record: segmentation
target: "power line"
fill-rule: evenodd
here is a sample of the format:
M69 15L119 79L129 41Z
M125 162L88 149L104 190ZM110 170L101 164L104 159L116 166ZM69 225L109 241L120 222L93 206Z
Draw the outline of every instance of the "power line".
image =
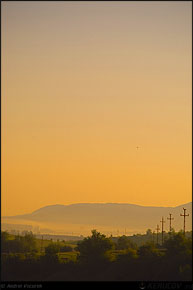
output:
M163 246L164 236L164 224L165 222L163 216L161 221L160 221L162 225L162 244Z
M40 252L43 252L43 234L42 236L40 249Z
M153 244L155 241L154 240L155 232L154 230L152 233Z
M160 229L158 224L156 229L157 233L157 245L158 243L158 237Z
M171 220L174 220L175 219L170 216L172 216L171 212L170 215L169 213L170 217L166 219L170 220L170 225L169 223L170 227L170 234L172 230L172 228L171 224Z
M186 214L186 210L187 209L183 208L184 212L184 214L181 214L179 215L184 217L184 236L185 234L185 219L188 215L189 217L189 214Z

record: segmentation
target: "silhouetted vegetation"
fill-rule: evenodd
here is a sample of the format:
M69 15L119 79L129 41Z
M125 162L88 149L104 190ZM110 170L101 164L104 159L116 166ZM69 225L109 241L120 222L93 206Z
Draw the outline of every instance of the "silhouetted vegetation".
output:
M37 252L37 250L35 238L31 232L25 234L25 236L15 236L15 238L14 239L10 239L10 237L8 233L6 232L2 232L1 237L1 251L4 253L20 253L33 252Z
M70 246L62 245L63 244L56 242L58 243L53 243L49 244L46 248L45 246L45 253L49 255L49 254L51 255L52 254L56 254L62 252L70 252L74 249Z
M77 247L74 248L69 245L65 245L65 242L49 242L43 251L38 245L37 241L31 233L26 233L25 237L11 236L5 232L1 232L1 244L2 258L1 262L2 276L2 280L7 281L31 280L42 281L56 280L57 281L90 281L132 281L143 280L154 281L158 280L167 281L185 281L192 280L192 239L190 231L186 236L181 232L177 233L173 232L165 236L165 240L163 245L157 245L155 241L151 238L152 234L149 230L145 233L150 239L139 245L133 242L130 237L122 236L115 239L112 237L109 238L93 229L91 236L85 238L77 243Z
M117 239L117 243L115 244L115 248L118 250L126 250L130 248L132 249L136 249L137 247L138 246L129 239L129 238L124 235L122 236Z
M112 249L113 247L113 243L110 239L105 237L105 235L101 234L95 230L92 231L92 236L86 238L82 241L78 242L78 245L76 249L79 253L78 260L82 262L93 263L106 260L107 258L106 254L108 250Z

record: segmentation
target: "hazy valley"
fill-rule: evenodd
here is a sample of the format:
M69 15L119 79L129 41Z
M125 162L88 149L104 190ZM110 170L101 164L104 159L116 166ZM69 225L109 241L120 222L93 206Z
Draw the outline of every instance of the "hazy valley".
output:
M189 215L186 219L186 230L192 230L192 202L186 204L175 207L167 207L141 206L132 204L116 203L83 203L67 205L52 205L43 207L29 214L5 217L2 217L2 229L7 230L15 229L19 231L24 230L31 230L35 233L56 234L64 234L73 236L86 235L90 234L91 230L94 228L108 235L120 235L125 234L129 235L139 233L145 233L148 228L154 231L158 223L161 228L160 222L163 215L165 221L164 228L165 231L169 231L169 222L168 218L170 212L174 219L172 222L172 227L177 231L183 228L183 217L179 215L183 213L183 207L186 208Z

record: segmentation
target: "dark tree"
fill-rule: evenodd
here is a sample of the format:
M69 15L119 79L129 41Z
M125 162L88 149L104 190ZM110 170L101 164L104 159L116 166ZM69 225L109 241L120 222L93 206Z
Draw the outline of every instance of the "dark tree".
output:
M105 235L101 234L95 230L92 230L92 236L86 238L82 241L79 242L77 247L76 249L80 252L79 259L81 261L90 262L103 261L107 259L106 252L107 254L107 251L113 248L113 243L109 237L108 239Z
M116 248L118 250L126 250L131 248L132 249L136 249L136 245L131 241L130 240L129 238L124 235L120 237L119 237L117 241Z

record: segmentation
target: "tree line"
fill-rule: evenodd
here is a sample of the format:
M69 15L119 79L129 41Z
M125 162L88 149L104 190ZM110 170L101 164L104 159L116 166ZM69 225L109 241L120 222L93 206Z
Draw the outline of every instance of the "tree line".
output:
M46 250L41 254L37 248L36 240L32 233L27 234L23 237L16 237L11 240L9 234L5 232L1 232L1 247L2 257L1 262L2 276L2 280L12 281L16 280L55 281L119 281L156 281L160 280L167 281L185 281L192 280L192 240L191 235L185 236L183 232L173 232L165 238L163 245L158 245L152 240L146 241L143 245L138 245L126 236L119 236L116 240L112 237L107 237L96 230L92 230L91 235L78 242L76 247L74 248L58 242L52 242L44 248ZM61 260L61 252L71 253L76 252L76 260ZM145 235L150 235L149 230Z

